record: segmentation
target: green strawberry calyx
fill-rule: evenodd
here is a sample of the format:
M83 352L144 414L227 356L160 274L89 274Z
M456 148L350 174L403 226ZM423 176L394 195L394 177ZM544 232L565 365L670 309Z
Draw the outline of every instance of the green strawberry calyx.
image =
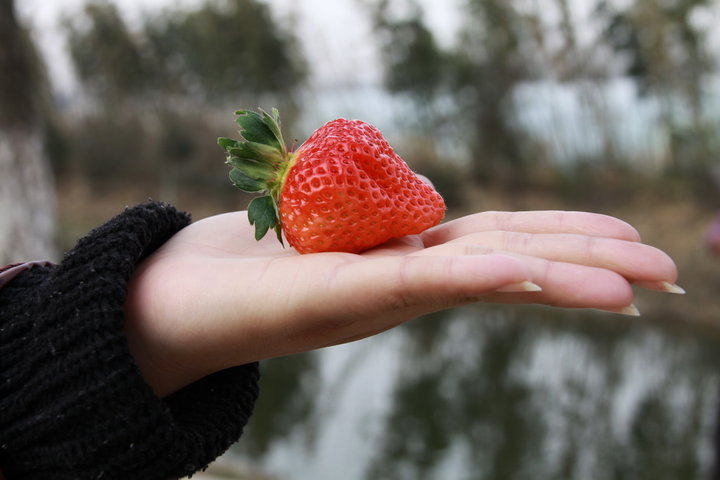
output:
M240 127L241 141L223 137L218 139L218 143L226 152L226 163L231 167L229 178L236 187L246 192L266 194L252 200L248 207L248 217L250 224L255 226L255 240L261 240L271 228L275 230L278 240L282 243L282 227L279 219L278 208L282 187L295 159L295 153L289 152L282 136L280 119L278 109L272 109L270 114L258 108L258 112L247 110L239 110L235 112L236 122Z

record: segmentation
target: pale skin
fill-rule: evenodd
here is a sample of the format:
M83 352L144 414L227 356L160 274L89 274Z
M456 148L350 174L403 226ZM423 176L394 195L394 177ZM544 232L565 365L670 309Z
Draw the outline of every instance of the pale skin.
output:
M638 232L624 221L603 215L578 212L538 211L532 212L484 212L449 221L417 235L395 240L361 254L328 253L299 255L291 248L283 248L273 234L256 243L245 212L234 212L200 220L181 231L141 264L131 282L126 308L126 329L130 348L145 379L159 396L165 396L215 371L242 364L358 340L388 330L421 315L473 302L545 304L565 308L590 308L635 315L632 285L674 293L682 293L676 286L677 269L669 255L641 242Z

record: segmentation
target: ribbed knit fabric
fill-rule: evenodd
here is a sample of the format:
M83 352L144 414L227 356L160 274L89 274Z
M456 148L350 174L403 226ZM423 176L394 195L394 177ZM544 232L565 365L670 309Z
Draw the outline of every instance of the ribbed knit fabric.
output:
M18 275L0 291L0 467L7 480L30 479L178 479L205 467L239 438L250 415L258 392L258 366L251 364L222 371L201 380L164 399L157 398L142 377L129 351L123 329L123 307L129 280L137 263L189 223L189 217L166 205L152 202L132 207L80 240L59 265L35 267Z

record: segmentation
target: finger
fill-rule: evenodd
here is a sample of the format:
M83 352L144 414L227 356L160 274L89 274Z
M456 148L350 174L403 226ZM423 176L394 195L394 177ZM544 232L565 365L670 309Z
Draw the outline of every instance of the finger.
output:
M613 270L593 266L550 260L543 258L516 253L496 251L484 245L468 244L456 242L440 245L416 253L415 256L427 256L466 252L482 252L488 255L498 254L509 255L521 262L529 271L532 277L531 281L541 287L542 291L527 293L523 292L508 294L493 293L482 297L482 301L496 301L504 303L537 303L570 308L595 308L607 310L617 310L632 304L633 294L632 289L627 279Z
M388 312L392 314L398 312L416 315L418 309L425 313L473 301L500 288L530 280L531 274L522 262L509 256L493 254L488 256L479 249L474 253L465 250L462 255L455 249L448 249L449 255L417 255L380 258L349 264L339 270L331 281L334 290L333 295L343 303L345 312L354 303L350 300L358 297L358 292L362 292L361 298L362 306L355 305L365 316L368 306L372 306L379 313Z
M555 262L536 259L531 269L535 275L533 281L542 287L542 291L534 293L505 293L497 292L487 296L482 300L494 302L517 304L533 303L566 308L590 308L611 311L620 311L633 303L633 294L632 287L625 278L614 272L603 269L559 262Z
M437 245L469 234L487 231L499 230L530 233L564 233L613 238L635 242L640 242L640 236L636 229L627 223L616 218L605 215L581 212L551 211L532 211L528 212L485 212L467 216L440 225L430 229L423 233L423 239L426 246Z
M614 271L634 282L642 282L643 287L662 282L672 285L677 281L677 268L672 259L660 249L643 244L610 238L571 234L542 234L502 231L492 231L466 235L449 243L475 244L482 245L486 250L491 249L516 253L562 262L572 263L602 268Z

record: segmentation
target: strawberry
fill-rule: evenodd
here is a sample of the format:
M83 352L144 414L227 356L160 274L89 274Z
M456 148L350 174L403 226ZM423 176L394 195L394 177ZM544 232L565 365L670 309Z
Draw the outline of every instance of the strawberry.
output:
M445 206L443 199L433 188L418 178L394 151L376 128L362 121L341 119L331 121L317 130L295 151L288 151L282 136L278 111L273 109L272 114L243 110L235 112L243 140L220 138L217 143L227 151L227 162L231 167L230 178L234 185L247 192L262 192L268 194L251 201L248 210L249 221L256 226L255 236L259 241L272 227L281 241L283 231L289 244L301 253L336 251L358 253L395 238L418 233L439 223L444 216Z

